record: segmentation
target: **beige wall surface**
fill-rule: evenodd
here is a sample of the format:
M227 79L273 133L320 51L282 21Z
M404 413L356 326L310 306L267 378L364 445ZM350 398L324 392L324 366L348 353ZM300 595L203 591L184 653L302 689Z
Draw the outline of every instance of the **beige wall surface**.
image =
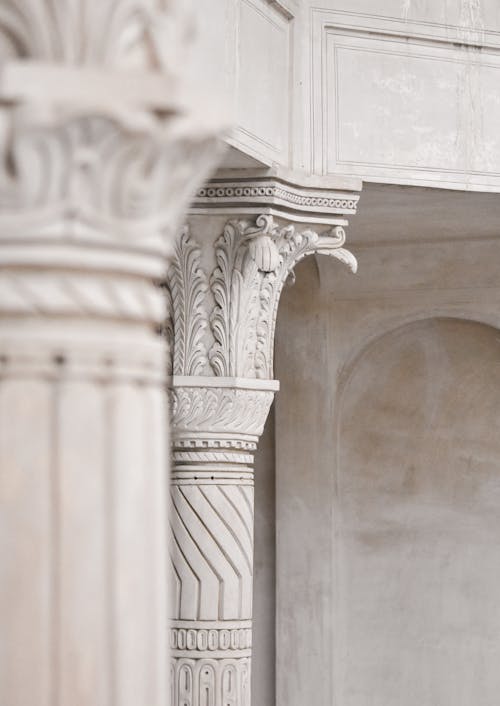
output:
M500 412L500 338L497 330L483 325L450 319L429 319L397 329L373 343L357 360L341 394L339 411L335 541L337 581L336 637L334 655L335 691L338 703L347 706L416 706L422 704L466 706L474 702L487 706L497 704L500 685L500 609L498 598L500 559L497 540L500 529L500 438L497 431Z
M494 196L410 188L366 185L360 214L350 225L351 247L359 259L359 274L351 277L326 257L303 262L297 269L297 284L284 292L278 323L276 369L282 385L276 404L276 556L277 705L298 706L311 702L323 706L389 706L497 704L498 700L498 660L500 649L500 617L496 597L500 568L497 541L500 512L499 416L500 245L495 224L499 222Z

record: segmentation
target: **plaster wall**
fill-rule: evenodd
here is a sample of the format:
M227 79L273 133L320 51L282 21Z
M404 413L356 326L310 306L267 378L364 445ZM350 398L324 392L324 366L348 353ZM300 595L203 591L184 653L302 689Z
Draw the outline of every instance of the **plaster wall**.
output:
M481 324L450 319L428 319L391 332L372 344L356 363L338 401L338 437L335 512L336 615L334 653L335 695L338 703L350 705L374 704L416 706L425 702L437 706L497 703L500 677L497 667L500 654L500 614L497 589L500 571L498 545L500 491L498 421L500 410L499 331Z
M364 276L350 277L326 257L303 262L297 269L297 284L284 293L278 323L276 369L281 385L276 408L276 558L277 704L291 706L307 703L342 706L415 706L426 702L441 706L497 703L500 630L496 593L500 571L497 548L499 507L499 444L496 432L500 410L499 364L500 244L491 231L495 210L487 214L483 195L457 195L465 212L453 215L453 195L443 192L368 186L365 195L366 213L351 225L352 245ZM449 231L436 225L447 220ZM412 218L413 206L420 218Z

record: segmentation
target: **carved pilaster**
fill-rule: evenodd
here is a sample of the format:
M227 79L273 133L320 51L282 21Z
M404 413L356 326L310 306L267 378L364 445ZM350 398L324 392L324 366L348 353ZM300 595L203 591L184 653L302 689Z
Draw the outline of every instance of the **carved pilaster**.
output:
M179 0L4 0L0 5L0 466L0 703L10 706L164 706L167 702L166 577L165 573L167 511L168 425L165 386L166 346L158 332L164 321L164 297L158 283L164 278L176 230L193 193L217 157L215 129L198 118L197 106L183 98L184 77L177 73L186 33Z
M345 214L354 213L358 197L354 192L294 185L275 176L263 175L252 178L215 179L199 191L188 224L178 238L167 280L170 313L167 327L171 350L171 394L173 450L172 494L172 602L171 606L172 698L173 706L250 706L250 689L253 552L253 456L278 384L273 378L274 331L280 295L297 262L309 254L329 254L356 271L356 260L345 247Z

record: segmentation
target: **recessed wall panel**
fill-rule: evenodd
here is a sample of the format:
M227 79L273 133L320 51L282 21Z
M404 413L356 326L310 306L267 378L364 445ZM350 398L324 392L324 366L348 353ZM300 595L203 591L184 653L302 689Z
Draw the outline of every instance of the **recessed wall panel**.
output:
M494 191L500 187L500 141L497 128L500 120L500 56L497 33L485 30L479 39L465 27L444 25L434 22L426 23L338 10L326 11L312 10L312 122L314 169L315 173L350 175L373 181ZM474 42L485 44L480 49Z
M238 68L238 123L237 138L251 150L270 160L285 161L288 148L288 134L290 98L289 93L289 41L289 21L282 13L261 0L240 0Z
M236 88L237 16L236 0L196 0L197 41L193 44L197 54L193 59L194 68L196 72L196 83L204 93L203 100L207 102L214 101L219 102L219 108L225 114L234 109L235 92Z
M464 149L466 122L461 120L461 96L464 68L463 64L447 57L431 55L408 49L405 43L376 41L353 38L346 41L337 35L331 34L328 39L329 78L328 89L328 163L330 172L343 164L382 166L457 171L465 169L466 150Z

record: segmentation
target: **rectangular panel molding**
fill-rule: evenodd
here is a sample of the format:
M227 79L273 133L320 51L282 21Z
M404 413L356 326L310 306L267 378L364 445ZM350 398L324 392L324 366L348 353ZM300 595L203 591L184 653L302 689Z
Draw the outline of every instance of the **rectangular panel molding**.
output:
M347 174L381 182L487 190L497 190L500 186L500 36L491 32L482 40L488 44L480 48L474 44L478 38L435 25L416 23L404 24L395 20L322 11L312 11L313 80L312 98L314 161L314 171L327 175Z

